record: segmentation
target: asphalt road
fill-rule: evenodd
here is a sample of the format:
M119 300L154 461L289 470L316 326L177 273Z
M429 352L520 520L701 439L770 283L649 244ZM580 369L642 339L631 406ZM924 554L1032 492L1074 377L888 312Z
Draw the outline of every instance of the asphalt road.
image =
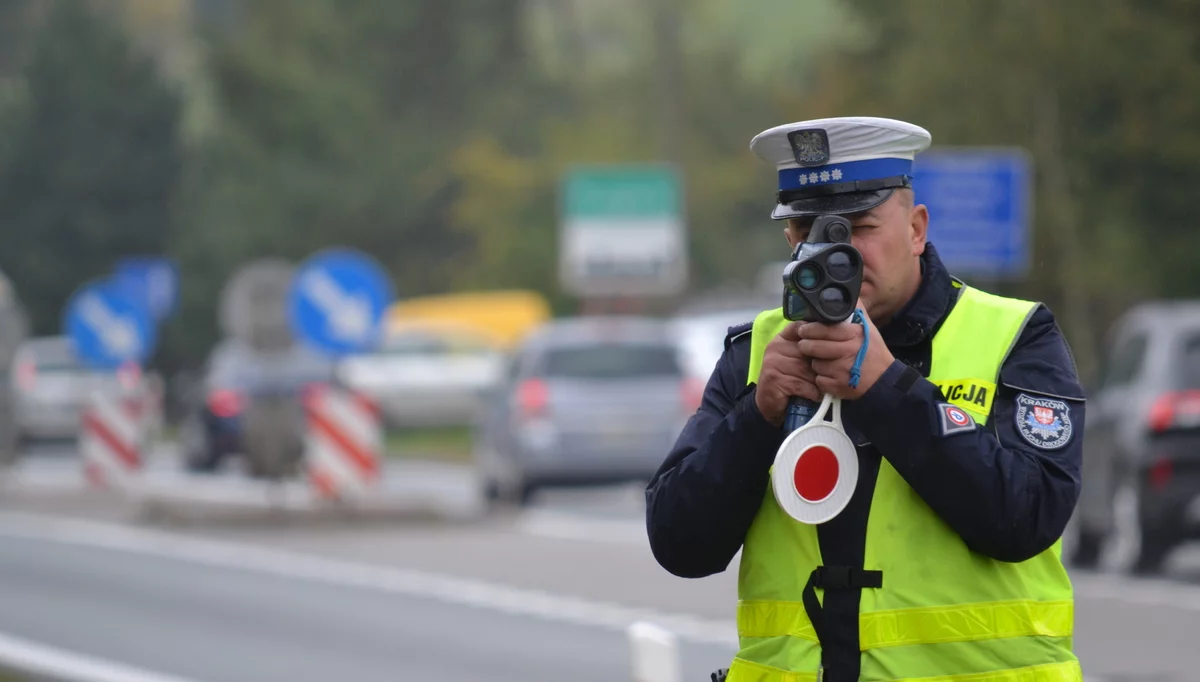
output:
M712 622L732 622L736 590L737 558L724 573L700 580L683 580L669 575L656 564L644 542L631 534L620 537L613 522L582 517L570 520L571 513L543 513L537 523L518 520L511 525L498 521L490 527L434 531L422 529L367 529L350 532L331 532L299 529L273 534L260 542L291 550L341 556L378 565L412 566L426 572L455 575L582 596L590 600L635 605L671 617L675 614L693 614ZM1082 661L1088 682L1188 682L1197 679L1200 655L1194 640L1200 629L1200 587L1177 580L1137 580L1118 575L1077 573L1073 577L1076 593L1075 648ZM223 537L249 541L250 531L221 531ZM1196 564L1194 553L1182 563Z
M78 653L203 682L228 682L431 679L512 682L567 679L606 682L630 679L630 656L624 633L614 625L556 622L542 617L401 594L383 589L204 564L193 561L0 533L0 632ZM716 665L728 654L715 645L686 645L689 679L705 679L704 661Z

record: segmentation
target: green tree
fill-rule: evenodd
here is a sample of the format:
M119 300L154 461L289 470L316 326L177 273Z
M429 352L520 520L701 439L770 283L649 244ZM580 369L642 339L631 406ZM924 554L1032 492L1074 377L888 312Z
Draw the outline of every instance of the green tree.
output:
M23 52L27 43L26 39L34 19L34 0L7 0L0 3L0 82L19 71Z
M1089 2L1085 0L1029 0L968 2L848 0L875 38L863 49L829 54L820 91L810 99L816 113L834 115L862 111L914 121L932 130L935 145L1021 145L1033 154L1036 176L1034 269L1027 281L1005 285L1010 291L1048 301L1064 321L1084 374L1095 368L1095 339L1122 307L1147 294L1200 294L1200 272L1192 265L1197 252L1191 226L1194 209L1186 189L1200 180L1200 134L1194 124L1200 114L1200 51L1196 48L1200 16L1187 0Z
M189 294L184 312L192 350L201 354L216 336L214 300L235 268L251 258L271 254L298 260L326 246L354 246L375 255L391 272L402 296L443 290L449 273L463 267L468 235L449 229L447 216L459 184L447 168L457 142L477 125L516 132L507 138L519 143L523 129L511 122L526 114L520 38L517 31L518 1L459 2L347 3L319 0L297 4L288 0L264 0L243 5L237 24L210 37L209 71L218 111L217 132L201 152L188 181L187 230L180 233L172 248L184 260Z
M463 136L453 169L461 180L452 220L455 229L472 235L471 244L488 246L467 253L473 266L454 282L459 286L480 286L489 281L556 291L556 186L565 168L580 163L672 162L683 172L693 291L735 280L748 285L763 263L787 256L780 229L768 219L775 181L770 169L747 151L750 138L764 128L801 117L817 55L867 39L844 6L828 0L806 1L801 22L779 21L797 8L786 0L753 0L732 4L718 0L658 0L648 3L623 0L609 3L528 1L525 24L529 54L542 76L559 88L554 106L531 111L525 127L536 135L531 145L507 144L501 134Z
M119 29L106 16L92 12L84 2L56 2L33 41L28 62L21 73L23 96L4 112L9 144L0 160L0 243L0 267L12 277L29 311L35 333L59 333L62 306L75 288L87 279L104 275L123 254L164 253L174 226L176 192L183 165L177 137L178 100L160 81L151 62L134 52Z

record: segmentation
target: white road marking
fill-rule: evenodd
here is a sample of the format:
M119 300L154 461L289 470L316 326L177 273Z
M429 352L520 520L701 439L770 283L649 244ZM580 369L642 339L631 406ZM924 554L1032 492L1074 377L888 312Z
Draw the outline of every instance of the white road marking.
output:
M13 669L22 673L48 677L58 680L69 680L73 682L197 682L183 678L162 674L99 658L80 654L0 633L0 667Z
M652 622L696 643L736 647L736 631L733 622L714 621L686 614L674 614L514 587L454 576L322 558L313 555L175 535L109 524L20 513L4 513L0 515L0 535L116 551L177 561L185 561L225 569L248 571L339 586L368 589L547 620L599 628L624 633L633 623Z

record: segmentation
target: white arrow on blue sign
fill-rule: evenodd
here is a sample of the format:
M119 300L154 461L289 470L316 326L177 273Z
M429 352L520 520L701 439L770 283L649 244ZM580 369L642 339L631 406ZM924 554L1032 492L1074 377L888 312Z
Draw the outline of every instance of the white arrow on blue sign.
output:
M126 257L118 262L115 269L114 278L119 284L127 287L132 294L143 299L152 316L157 320L161 320L172 314L177 304L179 281L178 268L172 259L159 256Z
M103 369L114 369L130 361L141 364L150 356L156 341L155 325L147 308L120 284L110 279L86 283L71 296L64 311L63 322L65 332L73 341L80 358L84 363Z
M376 346L379 340L384 316L393 299L392 283L386 272L372 257L355 250L337 247L313 255L297 268L289 293L289 314L294 333L304 342L329 355L337 356L366 351Z

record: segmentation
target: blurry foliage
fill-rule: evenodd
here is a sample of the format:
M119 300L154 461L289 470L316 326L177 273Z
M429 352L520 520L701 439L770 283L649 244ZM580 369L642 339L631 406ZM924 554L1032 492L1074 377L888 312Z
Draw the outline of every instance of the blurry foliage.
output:
M150 60L133 52L118 25L79 2L55 2L36 38L30 44L20 83L11 85L0 116L4 139L0 154L0 267L13 279L37 333L58 333L62 305L79 282L105 274L121 255L164 252L171 239L175 221L174 202L183 166L177 131L179 103L175 94L161 83Z
M274 253L297 260L335 243L367 250L389 268L403 296L440 290L455 269L463 266L464 240L446 225L455 186L446 164L465 129L504 119L491 115L512 99L500 86L522 71L514 18L516 2L497 0L466 5L429 0L400 3L343 3L319 0L297 4L288 0L264 0L244 4L238 23L213 38L209 60L210 76L218 105L218 131L195 158L184 211L189 226L173 246L184 262L186 296L181 327L201 332L187 336L193 354L203 352L213 338L213 303L232 270L253 258Z
M20 72L23 51L26 47L26 41L22 39L33 17L33 0L6 0L0 3L0 79L10 78Z
M859 112L913 120L932 131L935 145L1020 145L1032 151L1036 172L1035 247L1032 276L1014 292L1044 300L1056 308L1085 370L1094 369L1093 340L1126 305L1146 296L1194 296L1200 294L1200 269L1195 267L1194 206L1189 189L1200 179L1200 8L1188 0L1117 0L1101 3L1085 0L973 2L850 0L875 36L868 47L828 64L813 100L822 104L804 115Z
M297 261L326 246L347 245L371 252L391 271L401 296L474 288L525 287L542 290L562 313L578 304L557 289L558 191L562 172L581 163L671 162L684 173L694 292L732 281L750 285L761 264L787 256L779 224L769 221L775 174L747 151L753 134L783 122L833 115L879 115L913 120L932 131L936 145L1023 145L1034 155L1038 182L1034 269L1026 283L980 283L1051 303L1089 364L1088 342L1127 304L1145 295L1200 295L1188 189L1200 176L1200 13L1189 0L1037 1L725 0L430 0L338 2L334 0L100 0L59 3L0 0L0 266L12 275L41 332L55 332L65 298L83 279L103 273L124 252L169 252L183 265L181 310L168 324L160 363L200 361L216 339L216 305L224 282L237 267L261 255L281 255Z

